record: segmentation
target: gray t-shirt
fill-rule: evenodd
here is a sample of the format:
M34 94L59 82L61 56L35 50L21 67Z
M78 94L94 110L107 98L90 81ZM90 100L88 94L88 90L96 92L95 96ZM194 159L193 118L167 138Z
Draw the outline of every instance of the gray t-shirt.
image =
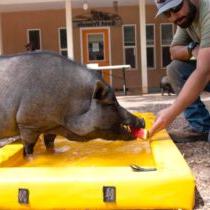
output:
M210 0L200 0L199 13L199 14L198 18L194 20L192 24L188 28L184 29L178 26L175 34L172 41L172 46L177 45L185 45L189 44L189 42L193 41L198 42L201 48L205 48L210 47Z

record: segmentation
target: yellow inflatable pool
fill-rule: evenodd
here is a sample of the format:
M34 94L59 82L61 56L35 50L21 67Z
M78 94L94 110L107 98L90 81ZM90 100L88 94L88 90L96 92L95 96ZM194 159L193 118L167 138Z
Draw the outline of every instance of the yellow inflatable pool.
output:
M77 142L69 141L61 137L57 138L55 144L56 149L55 153L51 154L46 151L42 141L40 140L35 149L33 160L24 160L22 154L22 144L10 144L0 149L0 209L12 209L10 210L23 209L45 210L66 209L192 209L194 205L194 190L195 184L194 179L190 170L184 159L175 145L164 130L152 138L151 143L147 140L135 140L127 142L118 140L116 141L106 141L98 139L87 142ZM154 115L150 113L141 114L146 120L147 128L149 128L154 119Z

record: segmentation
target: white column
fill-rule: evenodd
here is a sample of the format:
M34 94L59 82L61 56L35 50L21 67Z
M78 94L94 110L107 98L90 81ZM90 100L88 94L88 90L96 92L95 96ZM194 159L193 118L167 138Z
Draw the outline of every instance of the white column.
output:
M146 45L146 11L145 13L146 7L146 0L139 0L139 11L140 33L140 37L141 55L141 64L142 82L142 92L144 93L148 93L148 81L147 68Z
M3 41L2 38L3 40L2 33L2 15L0 12L0 55L4 54L3 53Z
M70 59L74 59L74 54L73 49L74 51L73 40L73 32L72 15L72 9L71 0L66 0L65 4L66 14L66 23L67 39L67 46L68 56Z

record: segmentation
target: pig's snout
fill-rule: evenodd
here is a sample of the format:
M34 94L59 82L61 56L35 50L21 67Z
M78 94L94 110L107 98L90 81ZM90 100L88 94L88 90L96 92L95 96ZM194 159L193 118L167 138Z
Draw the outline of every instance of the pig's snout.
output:
M132 126L130 127L139 128L145 128L145 120L142 118L132 117L134 118L131 118L124 120L123 125Z

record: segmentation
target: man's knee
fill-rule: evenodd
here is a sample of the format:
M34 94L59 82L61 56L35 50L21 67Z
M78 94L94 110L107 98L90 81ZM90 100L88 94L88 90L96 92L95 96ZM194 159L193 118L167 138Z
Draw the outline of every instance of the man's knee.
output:
M185 82L183 79L184 77L185 66L185 62L177 60L173 60L167 67L166 72L169 80L173 88L177 94L179 93L181 89Z
M195 70L196 66L196 61L186 61L174 60L167 66L167 70L166 68L168 78L172 86L176 93L179 93L184 84L193 71Z
M175 79L179 79L181 75L181 73L183 70L183 62L181 61L176 60L172 61L167 67L166 70L167 75L169 79L170 80Z
M173 77L177 78L184 79L186 80L191 74L194 71L196 67L196 61L191 60L189 61L183 61L177 60L173 60L167 67L167 74L169 77L169 78Z

